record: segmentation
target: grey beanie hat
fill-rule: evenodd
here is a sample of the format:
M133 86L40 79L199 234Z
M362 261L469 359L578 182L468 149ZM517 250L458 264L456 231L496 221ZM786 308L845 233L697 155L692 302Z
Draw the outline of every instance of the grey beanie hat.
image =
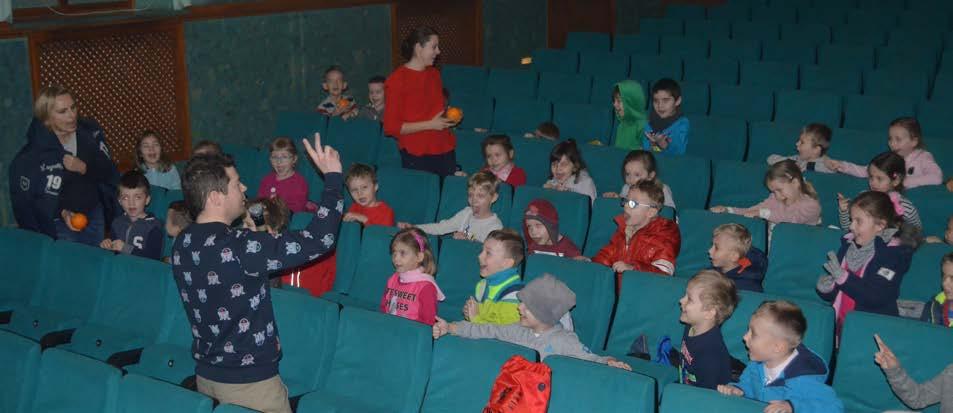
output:
M547 273L529 283L517 293L518 298L540 322L551 326L556 325L559 321L576 303L575 293L567 287L562 281Z

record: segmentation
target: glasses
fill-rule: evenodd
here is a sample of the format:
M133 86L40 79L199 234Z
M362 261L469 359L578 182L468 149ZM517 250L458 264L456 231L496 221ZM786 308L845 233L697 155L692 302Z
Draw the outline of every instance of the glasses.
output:
M635 200L625 199L621 199L621 205L624 209L626 207L633 209L641 206L642 207L659 209L660 205L639 203L639 202Z
M274 156L270 156L270 160L274 162L282 163L289 162L293 159L293 157L288 155L276 155Z

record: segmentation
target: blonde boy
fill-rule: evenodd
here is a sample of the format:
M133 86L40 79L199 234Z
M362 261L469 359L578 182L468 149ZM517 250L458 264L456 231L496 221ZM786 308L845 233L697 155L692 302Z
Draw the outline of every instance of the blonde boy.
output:
M503 228L502 222L491 209L492 204L498 199L498 192L499 181L491 172L481 171L471 176L468 180L468 205L450 218L434 223L415 225L427 234L436 235L452 234L455 239L483 242L490 232ZM415 226L405 222L399 222L398 227L402 229Z
M763 291L762 284L768 264L766 253L757 248L752 246L752 238L750 232L742 225L734 223L720 225L713 231L712 244L708 252L713 269L718 271L733 281L738 289L759 292Z

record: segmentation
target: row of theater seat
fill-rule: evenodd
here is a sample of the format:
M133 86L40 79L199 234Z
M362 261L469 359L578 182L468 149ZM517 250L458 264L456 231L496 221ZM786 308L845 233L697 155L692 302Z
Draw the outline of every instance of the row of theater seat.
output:
M85 411L210 411L210 400L177 387L193 374L188 325L167 266L133 257L115 256L82 245L54 241L20 230L0 230L4 254L70 263L71 273L49 264L41 266L34 292L4 289L1 301L13 309L11 322L0 326L0 357L13 374L0 375L3 411L49 411L68 406ZM486 402L493 380L505 360L516 353L534 361L538 356L531 350L488 340L477 341L446 337L432 343L428 326L365 309L356 295L339 305L295 291L271 290L284 353L280 371L301 412L335 411L475 411ZM549 271L567 283L577 293L577 305L572 312L579 338L597 352L626 358L640 375L573 359L555 357L545 360L553 368L553 390L550 411L655 411L656 400L661 400L661 411L686 412L686 400L750 412L762 405L669 384L676 380L676 370L626 356L633 341L643 334L653 346L664 335L678 342L684 329L678 322L678 299L683 293L688 279L633 272L624 273L617 303L614 298L614 275L608 268L549 256L531 256L524 272L527 281ZM946 349L953 343L953 332L916 321L855 312L847 317L839 354L834 358L833 311L828 305L805 298L791 298L801 306L810 324L804 342L827 361L837 360L834 386L851 411L871 411L900 407L871 360L873 333L880 333L915 378L931 377L953 359ZM444 239L437 279L450 298L459 299L476 279L473 244ZM742 338L749 316L762 301L786 296L741 292L742 302L722 328L730 351L734 357L747 361ZM386 245L391 229L366 229L352 290L361 287L360 277L378 271L390 272L376 257L364 257ZM35 325L76 329L68 343L51 342ZM32 269L25 265L2 274L4 285L22 283ZM808 227L781 226L773 242L784 243L785 230ZM442 315L460 314L449 301L441 305ZM142 347L138 360L122 353ZM28 305L17 302L30 294L35 298ZM816 240L799 240L798 247L813 244ZM375 390L375 398L365 398L368 387ZM789 263L804 258L787 253ZM82 308L90 300L94 308ZM467 262L454 262L454 255Z

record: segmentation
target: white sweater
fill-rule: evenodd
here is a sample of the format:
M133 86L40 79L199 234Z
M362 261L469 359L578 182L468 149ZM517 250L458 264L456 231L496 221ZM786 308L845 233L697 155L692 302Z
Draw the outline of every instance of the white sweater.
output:
M435 235L443 235L459 231L468 234L469 238L476 241L483 242L490 232L503 228L503 224L494 212L490 217L479 219L475 218L471 208L468 206L461 210L452 217L435 223L417 225L418 228L428 234Z

